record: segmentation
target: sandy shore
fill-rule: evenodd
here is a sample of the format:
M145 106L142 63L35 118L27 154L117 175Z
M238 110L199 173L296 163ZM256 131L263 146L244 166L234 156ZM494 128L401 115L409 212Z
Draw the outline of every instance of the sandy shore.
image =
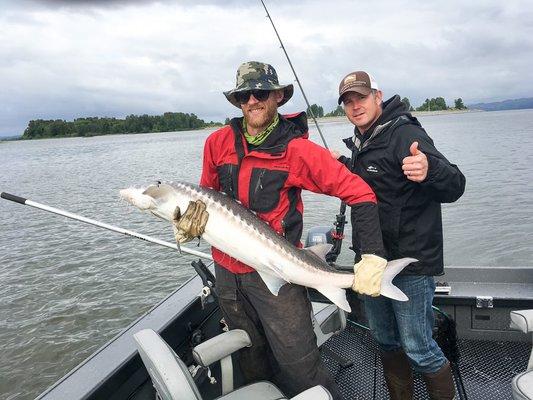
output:
M477 112L483 112L483 110L473 110L467 109L465 110L452 110L430 111L414 111L413 110L412 115L416 117L423 116L443 115L452 114L459 114Z

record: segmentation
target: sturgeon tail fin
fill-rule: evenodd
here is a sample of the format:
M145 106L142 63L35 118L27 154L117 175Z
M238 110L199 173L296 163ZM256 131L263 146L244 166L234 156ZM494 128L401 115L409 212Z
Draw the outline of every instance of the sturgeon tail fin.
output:
M388 262L382 277L381 284L381 288L380 295L396 300L401 301L407 301L408 297L397 287L391 282L405 267L411 263L419 261L413 258L402 258L394 260Z

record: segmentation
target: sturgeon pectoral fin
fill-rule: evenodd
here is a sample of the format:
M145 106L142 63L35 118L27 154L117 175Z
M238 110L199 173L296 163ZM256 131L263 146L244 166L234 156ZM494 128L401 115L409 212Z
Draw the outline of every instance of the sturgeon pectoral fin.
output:
M264 265L270 269L272 273L271 276L273 276L280 279L285 282L291 283L290 280L286 279L284 274L282 270L276 265L266 260L265 262L264 260Z
M265 284L271 292L273 295L277 296L281 287L286 283L286 281L278 277L270 275L270 274L263 272L258 271L258 272Z
M405 267L411 263L419 261L413 258L404 258L393 260L388 262L382 277L380 295L396 300L401 301L407 301L408 297L398 288L391 282Z
M333 247L333 245L331 244L318 244L305 248L304 251L309 251L313 253L323 260L325 261L326 260L326 256Z
M333 303L342 309L348 312L351 312L351 308L347 300L346 295L346 291L340 288L331 286L327 286L323 287L316 287L316 289L326 297Z

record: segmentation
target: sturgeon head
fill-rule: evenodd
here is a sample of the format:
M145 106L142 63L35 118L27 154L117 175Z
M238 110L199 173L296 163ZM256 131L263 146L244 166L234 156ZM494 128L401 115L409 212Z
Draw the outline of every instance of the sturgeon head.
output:
M120 190L120 194L121 198L138 208L144 211L148 211L158 217L166 220L172 222L174 218L178 219L184 213L193 197L191 193L187 193L186 186L173 186L169 184L161 183L157 183L144 188L131 188Z
M228 255L255 269L273 294L277 295L281 287L286 283L293 283L314 288L323 294L335 304L346 311L350 311L350 307L346 299L345 289L352 287L354 274L337 270L327 264L324 257L331 245L320 245L305 249L299 249L277 233L255 214L230 197L212 189L200 187L186 182L152 184L145 189L130 188L121 191L122 198L139 208L171 222L177 217L184 214L190 202L200 200L206 205L206 210L209 215L202 238L210 244ZM389 262L381 282L381 294L392 299L403 301L408 299L404 293L392 284L392 280L406 265L417 260L405 258Z

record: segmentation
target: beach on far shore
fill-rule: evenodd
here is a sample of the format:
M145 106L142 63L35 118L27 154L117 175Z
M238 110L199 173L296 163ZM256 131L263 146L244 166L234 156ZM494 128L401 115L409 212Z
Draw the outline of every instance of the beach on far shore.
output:
M471 109L467 109L463 110L447 110L425 111L412 111L411 113L414 117L427 116L443 115L450 114L457 114L477 112L484 112L483 110ZM344 116L335 116L333 117L323 117L317 118L317 121L324 124L328 123L347 122L347 118ZM307 119L312 121L312 117Z

